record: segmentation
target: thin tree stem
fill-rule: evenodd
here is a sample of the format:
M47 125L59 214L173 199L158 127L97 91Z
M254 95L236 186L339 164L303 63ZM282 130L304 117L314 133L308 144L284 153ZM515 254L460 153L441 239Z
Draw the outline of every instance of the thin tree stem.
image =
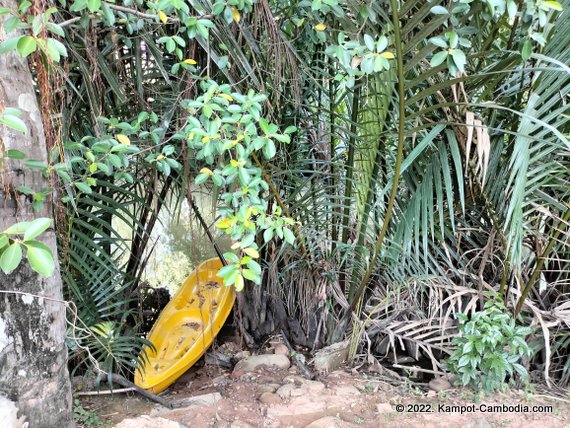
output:
M570 219L570 207L569 205L559 225L552 234L550 238L549 243L542 254L537 261L534 271L524 288L514 310L514 316L516 317L519 313L532 288L533 287L542 271L544 264L554 247L565 225Z
M398 120L398 142L397 153L392 188L385 215L383 225L376 243L372 259L371 259L367 270L351 302L349 311L353 311L362 295L375 268L376 262L385 237L387 233L395 202L400 178L401 167L403 160L403 152L405 137L405 96L404 75L403 52L398 11L398 4L397 0L391 0L392 17L394 28L394 42L396 53L397 66L399 115Z

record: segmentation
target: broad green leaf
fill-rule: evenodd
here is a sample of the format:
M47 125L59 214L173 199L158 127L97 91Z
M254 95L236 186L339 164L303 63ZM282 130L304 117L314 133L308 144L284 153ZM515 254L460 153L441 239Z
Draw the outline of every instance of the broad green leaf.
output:
M447 9L447 8L444 7L439 5L437 6L435 6L430 9L431 13L438 15L448 14L449 13Z
M24 241L30 240L36 237L46 230L51 225L52 221L50 218L39 218L34 220L29 223L24 234Z
M283 231L284 238L286 242L292 245L293 245L295 241L295 237L293 233L290 229L286 228L284 228Z
M47 277L51 276L55 269L54 259L51 250L47 246L40 242L34 240L25 242L25 244L27 251L27 257L32 269L41 275Z
M33 36L27 35L20 38L17 43L17 50L22 57L26 57L35 51L37 47L37 41Z
M432 58L429 64L433 67L436 67L443 63L446 59L448 55L448 51L443 51L436 53Z
M92 190L90 186L88 184L78 181L80 182L75 182L75 185L79 191L80 191L87 194L92 194Z
M6 274L10 274L13 270L17 268L21 261L22 257L22 250L20 245L18 242L14 242L5 250L0 257L0 267L4 272Z
M17 117L16 116L3 114L4 115L0 115L0 123L2 123L11 128L15 130L23 133L27 132L27 127L24 121Z
M3 231L3 233L8 234L24 234L27 229L29 225L29 222L20 222L11 226L7 229Z

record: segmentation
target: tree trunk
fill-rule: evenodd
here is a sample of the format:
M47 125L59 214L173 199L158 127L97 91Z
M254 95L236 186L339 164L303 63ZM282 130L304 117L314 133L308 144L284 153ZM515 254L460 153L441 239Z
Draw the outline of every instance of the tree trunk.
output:
M65 307L63 303L62 286L57 260L55 232L51 228L37 238L50 247L54 256L56 268L54 275L49 278L41 277L30 268L27 260L23 260L18 268L7 276L0 270L0 394L15 402L31 428L72 427L73 423L71 412L71 392L67 363ZM41 118L31 74L26 60L13 52L0 56L0 113L6 107L15 107L22 111L20 118L26 123L28 130L25 134L10 129L0 123L0 158L5 150L14 149L26 153L26 158L47 162L47 152ZM46 201L41 212L34 212L29 199L15 190L20 186L27 186L38 192L51 185L43 177L41 171L30 169L24 166L23 161L5 160L1 171L2 183L0 190L0 231L17 222L28 221L38 217L52 217L51 201ZM0 5L15 9L15 3L11 0L0 0ZM6 39L2 24L0 24L0 43Z

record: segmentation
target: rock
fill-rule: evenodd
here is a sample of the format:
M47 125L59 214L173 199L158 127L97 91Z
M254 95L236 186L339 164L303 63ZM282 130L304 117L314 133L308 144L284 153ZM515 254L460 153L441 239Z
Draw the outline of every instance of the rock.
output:
M302 386L303 389L313 393L321 392L325 389L325 385L321 382L317 381L305 381Z
M290 355L290 352L286 345L279 343L274 346L274 354L278 354L288 356Z
M298 385L298 386L302 385L305 381L306 380L302 377L298 375L289 375L283 378L283 380L284 382Z
M290 416L312 414L317 414L326 410L326 402L317 400L308 400L304 397L299 397L291 400L287 405L283 404L279 404L267 407L267 411L266 414L268 418L279 418L283 416Z
M159 417L152 417L147 415L143 415L136 418L131 418L125 419L118 424L117 424L115 428L185 428L185 426L177 422Z
M481 417L479 418L475 418L468 421L464 426L464 428L492 428L492 424L488 422L485 418Z
M264 366L282 369L288 369L290 366L290 361L285 355L275 354L262 354L264 355L251 356L240 361L236 365L232 374L232 377L239 377L244 373L253 371L260 366Z
M229 381L226 376L227 375L222 375L213 379L212 382L213 386L219 387L217 386L223 386L229 383Z
M430 389L436 392L447 390L452 388L451 384L447 379L443 378L437 378L431 380L428 385Z
M0 395L0 421L2 421L2 426L13 428L28 428L28 422L25 422L25 416L18 418L17 414L18 412L18 408L14 402L5 397Z
M336 370L343 363L347 360L349 349L349 340L337 343L323 348L316 353L313 362L315 370L328 373L328 372Z
M298 389L292 384L286 384L276 389L276 394L284 400L289 398L290 397L293 390Z
M273 383L269 383L267 384L263 384L258 386L257 388L257 392L261 394L265 392L269 392L272 393L276 391L280 386L279 384Z
M344 385L346 386L336 386L334 390L336 395L351 396L358 397L360 394L360 392L356 387L348 385Z
M251 355L250 351L244 350L246 351L241 351L235 354L234 357L235 359L239 361L244 359L250 357Z
M230 424L230 428L255 428L254 426L246 422L238 420L235 421Z
M378 413L382 414L385 413L390 413L394 411L393 407L391 404L387 403L380 403L378 404L377 405L377 409Z
M212 392L214 393L205 394L188 398L176 403L176 407L182 407L186 408L193 407L205 407L210 406L215 404L223 398L219 392Z
M338 428L345 426L342 420L336 417L332 416L329 416L322 418L315 421L306 426L306 428L333 428L340 427Z
M435 391L431 390L429 390L426 395L428 398L432 398L437 396L437 393Z
M269 405L275 404L279 404L283 401L282 400L279 395L276 394L271 392L265 392L260 395L259 400L261 403Z

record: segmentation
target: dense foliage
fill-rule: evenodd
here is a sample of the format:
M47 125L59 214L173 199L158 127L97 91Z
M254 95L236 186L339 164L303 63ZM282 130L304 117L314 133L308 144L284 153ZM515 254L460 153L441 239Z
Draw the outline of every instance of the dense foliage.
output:
M436 368L455 349L450 339L458 333L450 315L485 312L483 291L496 290L513 320L529 325L542 324L531 336L531 363L547 377L566 385L570 379L568 286L570 205L567 191L570 69L568 1L533 1L309 1L177 0L106 2L95 0L60 1L52 9L20 0L18 10L4 9L6 31L21 30L0 45L0 52L14 50L30 58L36 75L51 158L50 165L33 165L54 177L58 207L54 216L60 235L60 256L68 295L76 304L84 326L73 346L77 364L89 356L115 371L128 370L144 341L139 340L141 275L154 244L149 239L162 210L177 209L185 199L202 227L214 236L226 232L233 240L232 252L224 255L229 264L222 271L226 284L244 288L242 333L249 340L259 339L254 331L272 331L269 314L281 306L298 324L294 342L316 348L352 333L353 355L363 350L378 359L407 353L417 360L426 359ZM194 195L208 191L218 209L215 228L201 220ZM18 128L17 111L5 109L0 121ZM46 196L45 188L20 190L36 200ZM118 232L117 222L128 225L128 237Z

